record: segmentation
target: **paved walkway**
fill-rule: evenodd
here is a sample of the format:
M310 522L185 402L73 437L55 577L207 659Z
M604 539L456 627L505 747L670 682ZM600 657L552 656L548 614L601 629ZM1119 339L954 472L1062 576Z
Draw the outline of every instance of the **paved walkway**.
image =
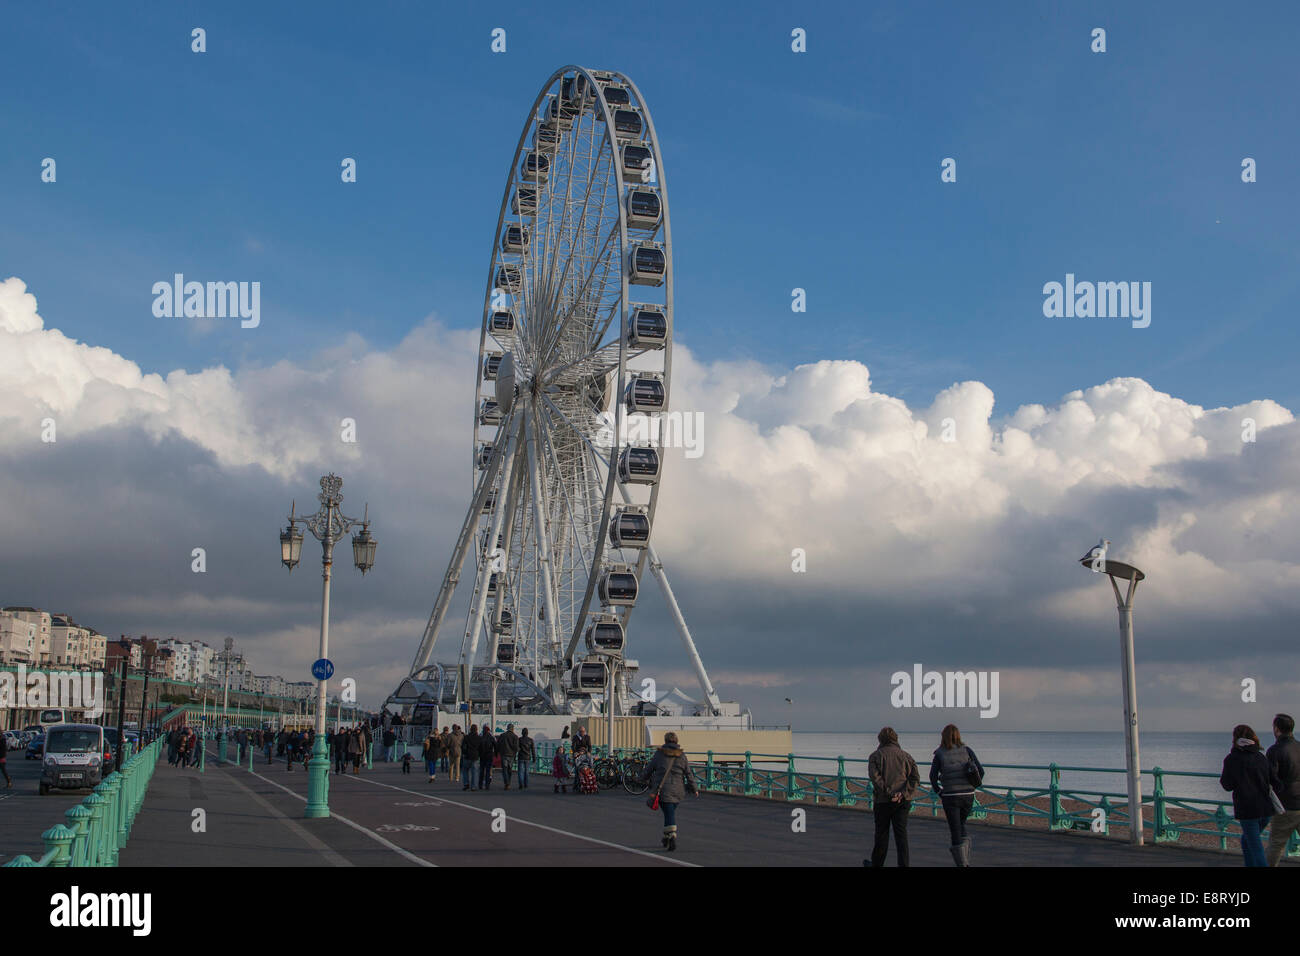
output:
M708 794L679 808L679 850L669 855L659 847L660 816L646 807L643 798L616 789L591 796L554 794L549 776L535 776L528 790L464 791L441 775L433 785L415 769L405 776L396 764L379 764L357 776L331 775L331 817L320 821L302 818L308 779L300 767L287 773L282 759L269 766L259 760L254 770L209 764L204 775L160 764L121 860L123 866L734 866L860 866L873 838L871 813L799 805L807 813L806 832L792 832L792 804ZM973 862L978 866L1044 867L1240 866L1239 856L1162 845L1137 848L1086 833L1057 833L981 825L972 827ZM909 823L913 866L952 866L944 820L914 816ZM195 809L205 813L206 832L194 832Z

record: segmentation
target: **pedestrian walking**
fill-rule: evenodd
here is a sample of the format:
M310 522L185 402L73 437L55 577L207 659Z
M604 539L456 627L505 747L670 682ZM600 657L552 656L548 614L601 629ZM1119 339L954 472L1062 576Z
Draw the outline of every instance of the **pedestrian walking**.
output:
M168 764L175 767L178 763L178 746L180 734L179 728L174 728L167 735Z
M382 742L383 740L384 762L392 762L394 758L395 745L397 737L394 731L390 727L383 731Z
M271 765L273 762L272 752L274 744L274 739L272 733L268 730L262 734L262 747L267 765Z
M453 724L451 730L448 735L446 757L446 764L451 782L459 782L461 775L462 751L464 735L458 724Z
M425 765L429 783L435 782L441 746L441 740L435 729L431 731L423 742L422 755Z
M485 725L480 729L479 740L479 789L486 790L491 788L493 763L498 751L496 739L492 736L489 725Z
M441 748L440 751L440 764L442 772L449 772L449 767L451 740L451 729L444 727L440 735ZM455 780L457 776L452 776L451 779Z
M365 737L360 727L356 727L348 735L348 752L352 765L353 776L358 774L362 760Z
M868 773L873 787L875 836L871 858L862 862L877 868L884 866L888 853L891 828L893 833L899 867L909 867L907 824L912 804L919 782L919 770L914 758L899 746L897 733L892 727L883 727L878 734L878 747L868 758Z
M7 770L7 756L8 748L7 741L4 735L0 733L0 773L3 773L6 783L6 789L13 789L13 782Z
M662 846L669 852L674 852L677 847L678 829L676 821L676 810L688 792L697 798L699 793L689 760L680 747L677 734L670 731L665 734L664 743L653 755L646 771L652 795L646 803L653 809L661 809L663 817Z
M1267 863L1261 839L1261 832L1275 812L1276 788L1269 760L1263 752L1257 735L1248 725L1242 724L1233 728L1231 749L1224 760L1220 781L1222 788L1232 793L1233 815L1241 827L1240 841L1245 867L1265 867Z
M536 758L535 742L529 735L528 728L523 728L518 741L518 758L517 762L519 785L520 789L527 789L529 773Z
M555 751L552 761L552 774L554 785L554 793L567 793L567 786L569 778L568 762L566 758L566 746L563 736Z
M462 741L462 752L461 773L463 780L463 790L472 790L476 789L479 755L479 737L476 725L471 724Z
M1274 814L1269 825L1269 843L1266 853L1268 866L1278 866L1293 833L1300 833L1300 745L1294 737L1295 720L1287 714L1277 714L1273 722L1273 731L1276 742L1270 746L1266 754L1282 809Z
M983 783L984 770L973 750L962 743L959 729L951 723L942 729L941 746L934 751L929 777L932 790L940 795L951 838L950 852L957 867L970 867L971 842L966 832L966 821L974 805L975 790Z
M505 732L497 737L497 745L500 756L503 781L505 791L510 789L512 776L519 753L519 736L514 733L514 724L508 724Z
M411 765L413 761L413 756L409 751L403 754L401 763L402 767L402 774L410 774L411 770Z

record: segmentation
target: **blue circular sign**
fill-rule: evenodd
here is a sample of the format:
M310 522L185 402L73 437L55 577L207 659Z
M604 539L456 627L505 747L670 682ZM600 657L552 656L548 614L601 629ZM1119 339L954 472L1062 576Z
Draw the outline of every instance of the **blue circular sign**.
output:
M330 660L322 658L314 662L311 669L312 675L319 680L328 680L334 673L335 668L333 664Z

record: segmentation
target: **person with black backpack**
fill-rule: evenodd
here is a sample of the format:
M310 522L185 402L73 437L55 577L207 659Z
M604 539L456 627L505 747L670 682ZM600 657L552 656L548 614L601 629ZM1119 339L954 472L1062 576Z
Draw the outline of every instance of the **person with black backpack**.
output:
M962 743L959 729L952 723L943 728L941 735L941 746L935 750L929 776L931 789L940 796L951 837L950 852L957 867L969 867L971 843L966 831L966 821L973 808L975 791L983 782L984 770L973 750Z

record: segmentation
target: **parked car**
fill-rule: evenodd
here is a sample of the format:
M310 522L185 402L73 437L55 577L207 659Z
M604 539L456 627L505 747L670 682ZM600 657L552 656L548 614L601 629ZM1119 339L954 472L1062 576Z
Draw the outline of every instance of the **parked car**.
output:
M44 744L45 738L43 734L37 734L28 744L25 753L25 759L34 759L38 760L42 759L44 752Z

